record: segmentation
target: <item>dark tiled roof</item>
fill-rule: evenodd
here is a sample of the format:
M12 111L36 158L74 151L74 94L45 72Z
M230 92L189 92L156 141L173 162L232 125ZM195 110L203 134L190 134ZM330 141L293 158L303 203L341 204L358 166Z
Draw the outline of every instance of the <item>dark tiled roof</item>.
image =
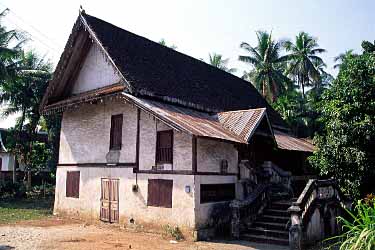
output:
M128 82L138 95L149 96L175 102L192 107L201 107L207 110L218 111L229 111L242 109L267 108L267 112L273 125L286 126L279 114L270 107L270 106L250 83L198 60L173 50L140 36L134 34L97 18L83 13L82 15L115 64Z

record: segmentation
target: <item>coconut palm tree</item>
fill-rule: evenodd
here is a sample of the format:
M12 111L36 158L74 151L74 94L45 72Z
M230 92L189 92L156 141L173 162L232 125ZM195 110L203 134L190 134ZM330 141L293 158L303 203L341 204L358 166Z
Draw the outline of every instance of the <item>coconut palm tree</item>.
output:
M305 96L305 87L310 85L314 82L318 81L320 76L319 72L315 65L324 63L322 59L317 55L326 51L318 46L317 40L307 33L305 32L300 32L296 37L294 43L290 41L285 41L284 46L286 51L290 53L286 56L289 62L288 69L288 74L297 82L301 89L303 97Z
M355 54L353 49L352 49L345 51L346 52L339 54L336 58L335 56L334 60L336 64L333 67L334 69L339 68L346 58L350 56L354 56L357 54Z
M168 47L174 50L178 49L177 48L177 46L173 44L169 46L164 38L162 38L158 43L161 45Z
M1 24L2 19L7 13L9 9L6 9L0 13L0 82L4 81L5 79L14 75L17 67L17 60L21 56L22 52L22 45L26 40L22 33L15 30L7 30L6 27Z
M0 103L6 106L2 115L6 117L12 114L20 114L14 132L14 147L11 149L27 167L25 170L29 170L30 166L30 155L32 151L33 143L35 138L37 125L40 119L39 105L44 94L52 74L52 67L50 63L42 59L32 52L29 52L22 55L18 63L17 62L16 74L11 78L7 78L0 86ZM28 171L28 176L30 176L30 172Z
M285 83L290 80L283 74L283 66L287 58L283 56L280 56L280 51L282 47L282 41L273 41L272 35L264 31L257 31L256 33L258 42L257 46L254 47L245 42L241 43L240 47L248 52L250 54L245 56L241 55L239 56L239 60L252 65L252 69L242 78L250 78L252 83L265 98L272 102L274 102L277 98L285 89Z
M363 49L364 53L375 53L375 39L373 43L372 43L368 41L363 41L361 45Z
M229 73L233 73L237 70L234 68L228 68L227 66L229 59L230 58L224 59L223 60L222 55L215 53L210 53L209 56L209 64L213 66Z

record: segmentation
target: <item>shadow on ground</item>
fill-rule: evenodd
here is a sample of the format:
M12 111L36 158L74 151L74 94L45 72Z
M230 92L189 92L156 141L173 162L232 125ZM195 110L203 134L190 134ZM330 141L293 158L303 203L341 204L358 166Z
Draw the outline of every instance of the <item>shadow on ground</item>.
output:
M14 209L28 209L43 210L47 210L51 209L52 212L53 200L53 198L49 197L46 198L25 198L21 199L13 198L9 198L1 199L0 202L0 206L1 208ZM1 247L0 250L2 250Z
M245 241L237 240L213 240L208 242L215 244L220 244L221 246L225 244L225 245L232 246L238 246L238 249L251 250L289 250L289 247L287 246L273 245L275 244L258 243Z

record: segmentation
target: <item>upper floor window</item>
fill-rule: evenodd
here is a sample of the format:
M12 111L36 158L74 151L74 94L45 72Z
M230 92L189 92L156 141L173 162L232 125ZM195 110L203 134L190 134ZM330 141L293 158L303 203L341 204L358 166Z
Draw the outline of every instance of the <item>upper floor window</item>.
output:
M168 163L172 164L173 162L173 130L169 130L165 131L159 131L157 132L156 153L156 163L159 164Z
M121 114L117 114L119 115L112 115L111 120L110 139L110 150L121 150L122 142L122 133L123 115Z

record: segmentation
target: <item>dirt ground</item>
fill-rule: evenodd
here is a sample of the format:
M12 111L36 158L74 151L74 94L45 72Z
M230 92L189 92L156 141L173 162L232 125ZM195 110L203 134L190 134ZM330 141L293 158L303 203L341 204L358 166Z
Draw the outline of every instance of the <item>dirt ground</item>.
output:
M88 225L82 222L53 217L36 221L25 221L7 225L0 225L0 250L20 249L31 250L37 249L41 250L60 249L79 250L110 249L129 249L144 250L148 249L157 250L180 250L184 249L191 250L211 250L215 249L228 250L286 250L287 248L283 247L238 241L202 242L181 241L176 243L164 238L159 234L133 231L103 224Z

